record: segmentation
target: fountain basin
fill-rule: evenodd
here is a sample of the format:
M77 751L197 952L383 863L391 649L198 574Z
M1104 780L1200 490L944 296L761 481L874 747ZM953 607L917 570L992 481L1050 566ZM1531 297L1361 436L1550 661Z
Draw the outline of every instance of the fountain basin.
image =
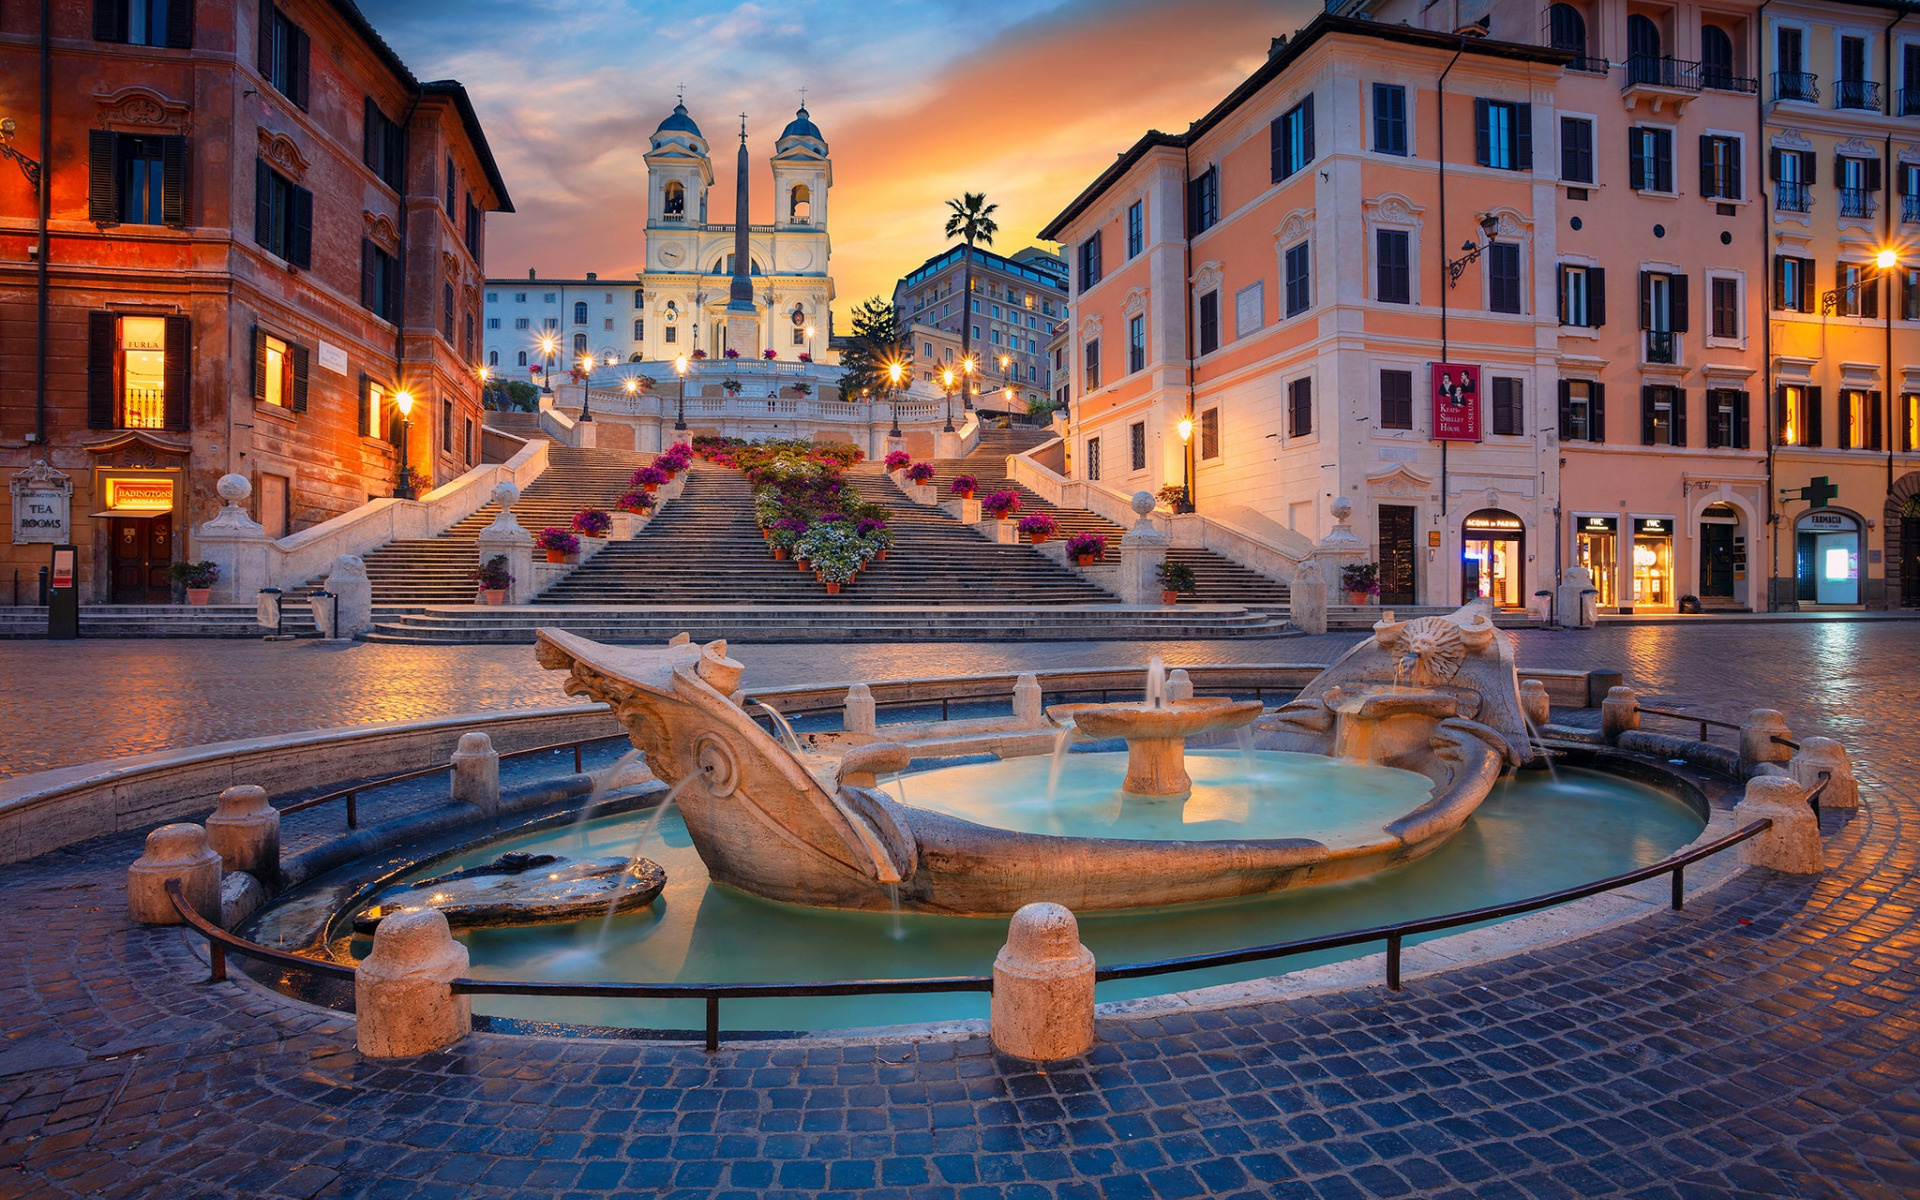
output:
M1096 739L1122 738L1128 745L1128 768L1120 790L1135 797L1179 798L1189 795L1193 784L1184 764L1186 738L1241 728L1258 719L1264 710L1260 702L1239 702L1217 697L1199 697L1138 704L1052 705L1046 713L1057 722L1069 722L1081 732Z

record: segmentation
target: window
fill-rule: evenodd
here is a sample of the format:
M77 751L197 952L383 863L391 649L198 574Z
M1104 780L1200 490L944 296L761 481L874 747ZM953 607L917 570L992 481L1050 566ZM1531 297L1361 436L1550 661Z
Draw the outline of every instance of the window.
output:
M377 317L397 324L399 312L399 291L401 278L398 259L370 240L362 239L361 304ZM489 326L497 328L497 319L492 319Z
M1817 447L1822 444L1821 431L1821 388L1801 385L1780 385L1776 399L1779 445Z
M576 358L586 354L588 350L588 336L584 333L575 333L573 340L573 353Z
M663 331L663 341L667 344L676 344L678 340L678 327L671 325L667 325Z
M488 353L488 367L496 367L499 365L499 352L491 349Z
M89 134L89 165L88 198L89 219L98 224L186 225L186 183L187 153L186 138L177 135L141 136L93 129Z
M1813 263L1811 259L1777 254L1774 259L1774 306L1777 310L1807 312L1814 312L1813 275Z
M1200 434L1199 443L1200 447L1199 456L1203 461L1220 457L1219 434L1219 411L1217 407L1202 410L1200 414L1199 428Z
M1673 84L1672 60L1663 58L1661 50L1661 35L1658 26L1646 16L1635 13L1627 17L1627 78L1629 83Z
M1732 39L1725 29L1711 24L1703 24L1701 31L1701 50L1700 81L1703 87L1727 90L1735 87L1734 50Z
M263 0L259 9L257 65L264 80L304 111L308 105L308 71L310 48L308 35L276 6Z
M1640 274L1640 328L1646 332L1645 362L1667 364L1679 362L1678 335L1686 331L1689 325L1687 276L1643 270Z
M1748 393L1733 389L1709 389L1706 393L1706 445L1710 448L1725 448L1746 449L1749 443L1749 414Z
M1881 449L1882 439L1880 413L1881 394L1877 391L1858 389L1843 389L1839 394L1839 415L1840 419L1839 444L1841 448L1875 450Z
M971 299L971 311L976 314L980 314L982 311L981 300L976 297Z
M664 185L662 215L665 220L676 221L684 221L686 216L686 193L684 184L679 181L669 181Z
M794 185L790 190L789 214L791 223L800 224L810 223L811 198L810 187L804 183Z
M190 318L182 316L122 316L105 311L90 313L87 356L88 424L90 428L144 428L186 431L189 415Z
M1556 50L1570 51L1584 58L1587 48L1587 33L1584 19L1576 9L1566 3L1555 3L1549 7L1549 45Z
M1284 257L1284 290L1285 316L1292 317L1307 310L1311 305L1310 254L1308 243L1302 242L1286 250Z
M472 312L466 312L463 318L464 326L463 330L462 353L463 357L470 362L475 358L475 331L474 316Z
M1146 427L1144 422L1134 422L1129 427L1129 435L1131 470L1136 472L1145 470L1147 465L1146 440Z
M456 170L453 158L448 156L445 162L445 212L450 221L455 218L456 186Z
M401 190L404 181L405 161L405 144L401 128L385 115L370 96L364 99L363 126L363 161L383 182L396 191Z
M1643 445L1684 447L1686 443L1685 410L1684 390L1666 385L1650 385L1642 387L1643 407Z
M1630 186L1638 190L1661 192L1673 192L1672 131L1668 129L1636 126L1629 129Z
M1217 290L1202 294L1198 300L1198 354L1205 355L1218 349L1220 342L1219 313L1219 296Z
M548 317L543 318L542 327L543 331L549 335L557 334L559 327L559 321L557 317Z
M1739 280L1727 277L1714 277L1710 279L1711 336L1717 339L1737 340L1741 337L1740 328Z
M586 325L588 321L588 304L583 301L577 301L573 307L573 324L578 325Z
M1901 268L1898 318L1909 321L1920 320L1920 267Z
M1476 124L1476 161L1483 166L1516 171L1531 170L1532 163L1531 105L1478 98L1475 102Z
M1737 200L1743 198L1741 162L1742 151L1741 140L1735 137L1715 135L1701 135L1700 143L1701 196L1714 199Z
M1413 377L1411 372L1399 370L1381 370L1380 375L1380 427L1386 429L1398 429L1411 430L1413 426Z
M1145 315L1135 315L1128 319L1128 372L1142 371L1146 365Z
M1270 124L1272 182L1278 183L1305 168L1315 158L1313 95L1309 95ZM1212 168L1204 178L1213 177L1217 190L1217 168ZM1217 217L1217 194L1213 201L1216 212L1206 223L1210 226Z
M1235 338L1247 337L1264 326L1264 281L1258 281L1237 292L1235 296Z
M1563 182L1575 184L1592 184L1595 180L1593 146L1593 120L1585 118L1562 117L1560 121L1561 139L1561 176Z
M1492 434L1518 437L1524 434L1523 380L1509 377L1494 377L1491 384L1492 412Z
M1312 381L1309 376L1291 381L1288 385L1288 409L1289 423L1288 436L1296 438L1311 435L1313 426Z
M1562 441L1580 441L1605 442L1604 386L1596 381L1562 379L1559 384L1559 435Z
M1920 42L1907 42L1902 49L1901 86L1897 114L1903 116L1920 115ZM1909 190L1908 195L1914 194Z
M1875 196L1881 186L1881 163L1877 157L1870 158L1837 156L1835 163L1835 182L1839 190L1839 210L1842 217L1871 218L1876 211Z
M274 336L256 327L253 339L253 397L256 403L301 413L307 411L309 352L307 348Z
M1412 302L1410 280L1410 234L1404 230L1382 229L1376 231L1376 299L1381 302L1407 304Z
M517 365L521 367L526 367L529 365L528 360L528 352L523 350L517 353Z
M614 327L614 321L612 317L603 318L603 331L612 331Z
M1816 77L1805 71L1804 32L1801 28L1781 26L1777 28L1776 55L1775 100L1814 102L1818 99Z
M1090 391L1101 387L1100 370L1100 344L1098 339L1091 339L1084 346L1084 390Z
M636 288L633 292L633 309L639 310L644 308L644 290Z
M471 418L464 418L463 423L463 456L468 465L473 464L473 440L474 426Z
M358 432L360 436L384 440L388 435L388 424L387 409L391 402L391 393L385 385L362 375L360 381L360 399L358 419Z
M1603 268L1577 265L1561 264L1559 268L1559 310L1560 324L1573 327L1599 328L1605 324L1605 272Z
M311 264L312 193L272 171L264 159L256 159L256 178L255 241L270 253L297 267L308 268Z
M1509 242L1492 242L1487 247L1489 307L1492 311L1517 314L1523 311L1523 306L1520 246Z
M1079 290L1083 292L1096 285L1102 279L1101 248L1101 231L1096 231L1078 247L1079 266Z
M1880 284L1878 271L1869 263L1840 263L1836 265L1835 280L1836 291L1834 311L1837 316L1878 319Z
M441 417L441 447L443 452L451 454L453 450L453 438L454 410L452 401L443 399Z
M94 40L136 45L190 48L192 43L193 9L191 0L93 0Z
M1399 85L1375 83L1372 87L1373 115L1373 149L1379 153L1403 156L1408 155L1405 87Z
M1196 236L1211 228L1219 220L1219 175L1217 166L1213 166L1188 183L1189 235Z
M632 332L632 340L639 341L644 338L644 318L637 318L633 321Z
M1866 60L1866 41L1863 37L1843 36L1840 40L1840 77L1836 83L1835 106L1844 109L1870 109L1878 107L1877 89L1867 81Z
M1143 201L1135 201L1128 207L1126 220L1127 240L1127 255L1129 259L1141 253L1144 248L1144 226Z
M1101 465L1100 440L1097 436L1087 440L1084 453L1085 473L1087 479L1091 481L1098 481L1101 477Z
M530 327L530 319L525 317L520 317L515 319L514 326L515 330L528 330Z
M483 224L480 209L473 201L469 192L464 199L463 241L470 255L476 259L480 258L480 243ZM609 304L612 297L608 296Z

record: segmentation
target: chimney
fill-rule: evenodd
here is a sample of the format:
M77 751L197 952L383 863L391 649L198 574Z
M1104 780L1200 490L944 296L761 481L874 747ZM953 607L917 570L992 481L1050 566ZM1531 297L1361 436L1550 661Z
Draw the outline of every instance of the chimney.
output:
M586 272L586 278L588 282L593 282L597 280L597 272Z
M529 268L528 276L530 281L536 280L537 276L536 269Z

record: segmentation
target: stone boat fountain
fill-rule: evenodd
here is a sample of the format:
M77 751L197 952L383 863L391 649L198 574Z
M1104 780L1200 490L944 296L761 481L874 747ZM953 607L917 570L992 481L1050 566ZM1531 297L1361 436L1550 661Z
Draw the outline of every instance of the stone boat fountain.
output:
M1067 714L1084 733L1129 739L1129 772L1116 804L1139 798L1163 811L1188 793L1184 738L1251 724L1255 753L1336 757L1413 773L1425 781L1415 806L1365 835L1333 844L1309 834L1181 840L1054 834L997 827L896 800L877 787L878 776L907 769L912 752L884 741L851 749L831 776L819 777L743 711L737 689L744 667L727 656L725 642L615 648L557 630L540 630L537 654L542 666L568 672L565 691L608 703L657 777L672 786L689 836L714 882L771 900L832 908L976 915L1007 914L1032 901L1053 901L1078 911L1136 908L1225 899L1359 877L1418 858L1444 844L1479 806L1505 767L1529 755L1511 649L1494 631L1486 606L1476 603L1449 615L1402 623L1390 618L1273 716L1260 720L1261 705L1222 701L1073 707Z

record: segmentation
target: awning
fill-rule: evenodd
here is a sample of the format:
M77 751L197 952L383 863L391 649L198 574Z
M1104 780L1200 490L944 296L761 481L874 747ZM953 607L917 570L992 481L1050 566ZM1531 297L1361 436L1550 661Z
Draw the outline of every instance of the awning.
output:
M119 506L88 514L93 518L151 518L172 514L172 507L160 508L129 506Z

